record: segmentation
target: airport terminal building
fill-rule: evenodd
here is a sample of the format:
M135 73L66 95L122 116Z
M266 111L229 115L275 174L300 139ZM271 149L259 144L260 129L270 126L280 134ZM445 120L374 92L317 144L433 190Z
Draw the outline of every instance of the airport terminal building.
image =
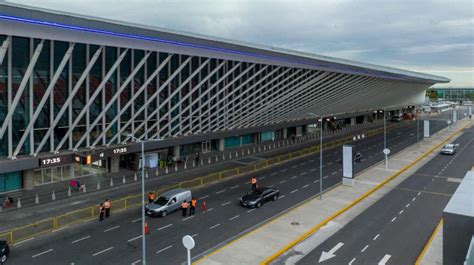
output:
M420 104L424 101L426 90L435 83L450 82L447 78L357 62L180 32L6 3L0 3L0 193L93 174L99 171L117 172L120 167L136 168L141 146L131 136L141 140L156 140L146 143L147 164L151 167L169 156L180 157L195 153L234 148L243 145L301 135L308 131L308 124L316 124L319 116L362 122L365 114L382 108ZM76 163L77 156L92 156L91 164Z

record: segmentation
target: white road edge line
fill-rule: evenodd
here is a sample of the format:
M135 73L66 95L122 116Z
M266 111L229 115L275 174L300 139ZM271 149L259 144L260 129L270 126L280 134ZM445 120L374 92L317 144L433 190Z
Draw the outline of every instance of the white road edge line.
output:
M108 251L114 248L115 247L110 247L108 248L93 254L92 256L96 256Z
M157 229L158 231L169 227L173 225L174 224L168 224L168 225L161 227Z
M156 254L158 254L168 249L173 247L173 245L170 245L162 249L157 251Z
M141 235L139 236L138 236L134 238L128 240L128 242L131 242L138 239L142 237L142 235Z
M87 236L73 241L70 243L74 244L83 240L90 238L92 236Z
M33 255L32 258L35 258L42 255L50 252L54 250L52 249L48 249L50 250L47 250L43 252Z
M31 237L33 238L26 239L17 243L13 244L16 246L18 245L29 241L35 239L35 237Z
M60 228L52 231L53 233L59 231L60 231L69 227L70 226L67 226Z

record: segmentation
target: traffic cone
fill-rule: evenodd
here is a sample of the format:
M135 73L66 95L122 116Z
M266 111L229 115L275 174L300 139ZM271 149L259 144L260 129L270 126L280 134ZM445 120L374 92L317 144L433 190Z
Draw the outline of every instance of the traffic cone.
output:
M206 200L205 202L204 200L201 206L201 211L203 212L207 212Z
M145 222L144 231L145 229L145 235L148 235L149 233L149 229L148 224L149 223Z

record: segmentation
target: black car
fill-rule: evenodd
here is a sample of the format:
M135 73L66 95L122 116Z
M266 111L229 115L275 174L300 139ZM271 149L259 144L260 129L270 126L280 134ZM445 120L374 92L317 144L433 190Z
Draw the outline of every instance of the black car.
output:
M6 261L8 257L9 253L9 246L7 242L5 241L0 241L0 264L4 264Z
M262 187L254 190L243 196L240 200L240 205L244 207L254 208L258 208L260 207L265 203L272 200L274 201L278 199L280 193L278 189L272 188Z

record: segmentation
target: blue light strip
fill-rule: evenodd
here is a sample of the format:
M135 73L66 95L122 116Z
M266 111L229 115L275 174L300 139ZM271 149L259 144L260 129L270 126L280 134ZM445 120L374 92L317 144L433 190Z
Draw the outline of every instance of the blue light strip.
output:
M330 67L317 64L302 62L295 60L286 59L252 53L208 46L194 44L151 37L139 36L140 35L127 34L109 31L96 29L58 23L31 19L5 15L0 15L0 19L39 25L77 31L81 31L117 37L141 40L161 43L192 48L201 49L220 52L241 55L258 58L267 59L275 61L293 63L325 69L329 71L333 69L341 71L344 73L353 74L361 74L380 77L381 78L396 79L403 80L403 78L384 74L374 74L359 70L350 70L339 68L332 66ZM369 69L367 70L380 72L384 73L384 71L382 70ZM395 75L401 75L399 73L389 73ZM342 63L333 62L340 65ZM355 68L360 66L351 66ZM414 78L420 78L419 76Z

